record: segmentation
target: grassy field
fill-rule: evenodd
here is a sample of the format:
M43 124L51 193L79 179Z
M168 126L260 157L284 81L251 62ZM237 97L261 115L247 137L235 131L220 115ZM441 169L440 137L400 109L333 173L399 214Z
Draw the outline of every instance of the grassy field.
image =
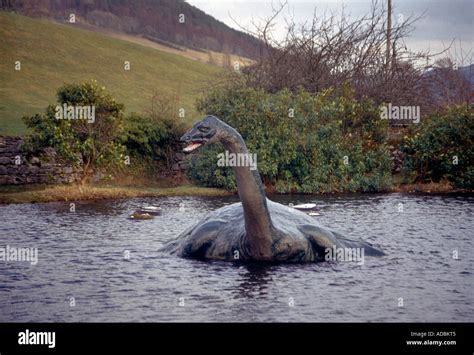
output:
M184 108L186 115L184 119L189 122L196 118L195 101L223 72L221 68L143 45L74 27L26 17L10 13L0 12L0 102L0 134L22 134L27 130L21 119L22 116L42 112L47 105L54 102L56 90L65 82L82 82L95 79L110 92L117 101L126 104L126 112L142 112L150 107L152 95L156 92L179 97L178 108ZM124 61L130 61L130 71L124 70ZM15 61L21 61L21 70L15 70Z
M226 64L225 54L221 52L217 52L208 50L204 51L199 51L182 47L185 50L181 50L157 43L142 37L127 34L100 27L85 23L77 23L69 25L72 26L79 27L88 30L105 34L109 37L116 38L149 47L157 49L182 56L205 63L209 63L211 57L214 60L215 64L224 67ZM255 63L252 59L232 54L229 54L232 66L237 61L241 67Z

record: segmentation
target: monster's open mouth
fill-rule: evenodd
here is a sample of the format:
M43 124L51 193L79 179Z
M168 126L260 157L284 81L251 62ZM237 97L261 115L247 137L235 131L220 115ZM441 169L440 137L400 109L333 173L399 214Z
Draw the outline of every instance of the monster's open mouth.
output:
M204 142L200 141L194 141L190 143L184 148L183 147L183 152L188 153L189 153L197 149L201 146L202 146Z

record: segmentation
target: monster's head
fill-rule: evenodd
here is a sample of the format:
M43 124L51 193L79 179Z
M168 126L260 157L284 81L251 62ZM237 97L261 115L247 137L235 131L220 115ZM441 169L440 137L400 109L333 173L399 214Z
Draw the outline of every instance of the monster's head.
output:
M182 152L190 153L207 144L215 143L225 136L225 129L227 125L214 116L207 116L201 120L195 123L192 128L181 137L181 142L184 142L186 145Z

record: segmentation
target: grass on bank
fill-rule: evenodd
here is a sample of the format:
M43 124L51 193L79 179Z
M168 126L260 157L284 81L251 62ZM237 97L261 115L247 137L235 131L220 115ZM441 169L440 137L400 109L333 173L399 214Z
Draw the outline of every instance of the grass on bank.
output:
M90 200L115 199L120 199L140 197L190 196L224 196L231 195L234 193L221 189L201 187L190 185L183 185L175 187L143 186L145 185L133 186L127 184L122 186L114 185L87 185L83 186L75 185L40 185L18 186L4 186L0 187L0 204L21 203L29 203ZM414 184L399 184L394 186L389 192L413 193L431 193L436 194L443 193L466 192L466 191L454 189L447 181L440 183Z
M118 199L140 197L186 196L221 196L230 195L231 193L227 191L219 189L199 187L188 185L184 185L176 187L153 187L137 186L139 187L104 185L97 186L87 185L82 186L76 185L38 185L36 186L6 186L0 187L0 204L19 203L53 202L58 201L98 200L103 199Z
M436 194L441 193L470 192L468 191L454 188L450 182L446 181L436 183L434 182L427 183L403 184L396 184L391 188L390 192L413 193L432 193Z
M56 90L66 82L81 83L93 79L106 88L117 101L126 105L126 112L141 112L150 108L152 96L157 93L177 98L177 107L185 109L185 122L190 122L196 118L195 100L224 72L222 68L149 47L68 25L64 25L44 20L31 18L12 13L0 12L0 103L0 134L9 134L20 135L26 133L26 127L21 120L22 116L43 112L46 106L55 101ZM124 70L124 61L130 62L130 70ZM15 64L18 60L21 64L21 70L15 70Z

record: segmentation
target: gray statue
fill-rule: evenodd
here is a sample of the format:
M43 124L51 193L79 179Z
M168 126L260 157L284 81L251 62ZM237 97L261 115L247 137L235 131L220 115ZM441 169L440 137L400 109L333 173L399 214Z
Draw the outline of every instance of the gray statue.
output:
M184 231L181 235L167 243L162 250L183 257L217 260L234 261L301 262L312 262L328 260L325 256L329 251L360 248L365 256L379 256L384 254L366 242L349 238L331 229L321 225L305 213L272 201L267 198L258 171L248 166L234 166L240 202L223 207L210 213L200 222ZM219 142L231 153L248 155L248 150L242 137L235 129L213 116L207 116L196 124L180 139L187 144L183 151L189 154L204 145Z

